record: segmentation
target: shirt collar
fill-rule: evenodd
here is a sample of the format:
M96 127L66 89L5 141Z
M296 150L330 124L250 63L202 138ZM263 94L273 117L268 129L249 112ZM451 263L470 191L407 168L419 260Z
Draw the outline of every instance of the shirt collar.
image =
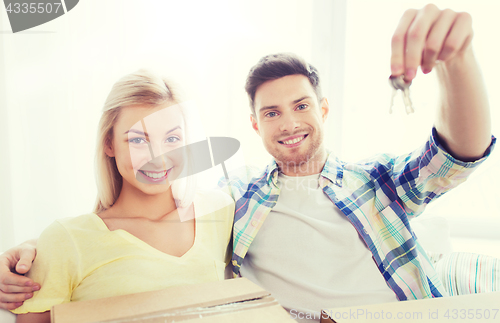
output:
M320 175L339 187L342 187L343 172L344 162L341 161L330 152L328 152L327 160ZM268 185L271 185L271 183L278 188L278 177L279 169L277 164L274 159L267 165L266 172L266 177Z
M344 162L341 161L336 157L330 151L326 162L320 175L325 178L331 182L339 187L342 187L343 174Z
M270 164L269 163L266 170L267 172L267 181L268 185L274 184L274 186L278 187L277 183L278 179L278 175L279 169L277 164L274 159L273 159Z

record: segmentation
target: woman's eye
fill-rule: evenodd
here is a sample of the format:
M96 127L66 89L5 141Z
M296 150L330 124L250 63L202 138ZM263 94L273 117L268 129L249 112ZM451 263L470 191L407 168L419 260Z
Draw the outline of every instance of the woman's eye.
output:
M276 116L279 115L275 112L270 112L266 114L266 117L271 117L271 118Z
M180 138L173 136L172 137L168 137L166 140L166 142L170 143L174 143L180 141Z
M142 138L131 138L130 140L129 138L129 143L137 144L141 144L147 142Z

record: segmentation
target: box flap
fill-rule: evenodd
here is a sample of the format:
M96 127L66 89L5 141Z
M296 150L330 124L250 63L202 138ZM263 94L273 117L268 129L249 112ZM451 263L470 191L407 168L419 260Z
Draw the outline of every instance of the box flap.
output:
M212 282L202 284L177 286L162 290L125 295L108 298L62 304L53 307L51 313L52 323L63 323L67 322L80 323L96 322L117 319L149 313L156 313L162 311L173 311L196 307L207 307L254 299L261 298L271 294L244 278L239 278L222 281Z
M278 323L296 323L296 321L291 318L288 312L278 305L262 308L258 308L241 311L226 313L228 314L205 317L184 321L182 323L231 323L250 323L248 322L257 323L267 322ZM150 322L153 323L160 323L160 321L156 322Z
M272 322L295 322L290 319L289 315L272 296L264 296L266 297L207 307L192 307L169 311L162 311L140 315L132 316L120 319L103 321L98 323L126 323L135 322L146 323L197 322L203 318L203 322L258 322L269 321L269 317L273 317Z

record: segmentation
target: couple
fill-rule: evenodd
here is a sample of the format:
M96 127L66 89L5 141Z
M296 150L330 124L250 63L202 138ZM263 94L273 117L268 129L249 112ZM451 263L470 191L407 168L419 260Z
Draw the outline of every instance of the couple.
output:
M109 105L117 107L102 115L109 127L99 130L103 137L97 153L114 162L99 166L100 177L116 183L103 193L104 186L99 186L99 194L107 196L94 213L54 223L42 235L37 247L37 255L32 271L41 278L45 268L65 259L55 279L34 280L9 273L15 266L18 272L26 272L35 250L28 244L12 249L0 258L0 307L12 309L27 299L19 312L40 312L17 316L20 322L27 316L32 323L40 316L42 321L51 305L72 300L84 299L91 294L129 293L175 285L221 279L232 223L233 231L231 268L234 276L244 276L270 291L289 312L306 321L320 321L314 313L324 308L446 296L444 288L410 226L409 219L420 214L428 203L462 182L490 153L495 140L491 136L488 104L481 76L471 48L472 29L469 15L429 5L420 10L407 10L403 16L392 39L391 74L404 76L408 82L415 78L418 66L425 74L436 69L442 88L442 103L431 135L422 148L405 156L395 157L383 155L361 163L343 163L325 150L323 142L323 124L329 112L328 101L321 96L318 73L313 67L293 55L283 54L264 56L250 72L245 87L250 99L252 128L261 136L265 148L275 158L271 164L247 180L235 177L220 183L233 199L217 191L192 194L185 184L178 190L168 181L186 168L189 157L176 159L168 154L156 159L157 154L187 144L188 123L183 116L181 102L172 95L156 101L134 101L143 96L135 95ZM114 268L114 260L130 259L131 274L135 269L138 281L122 288L122 269ZM63 246L64 254L41 253L62 241L74 242ZM165 120L160 132L148 123L150 119ZM225 206L209 213L207 205L216 201ZM84 248L102 249L103 256L83 252ZM215 221L198 221L198 212L205 214ZM60 289L58 296L49 295L52 304L42 297ZM80 239L82 228L91 232ZM117 254L106 249L109 244Z

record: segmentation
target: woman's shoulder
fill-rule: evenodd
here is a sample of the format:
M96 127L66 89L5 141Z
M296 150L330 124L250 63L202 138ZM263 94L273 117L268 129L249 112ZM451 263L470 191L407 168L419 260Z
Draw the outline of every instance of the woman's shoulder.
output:
M195 214L196 219L201 219L206 232L212 232L211 237L215 239L214 241L219 241L221 245L225 248L228 244L231 234L234 217L235 202L230 196L223 192L218 190L199 190L195 196L194 202Z
M38 245L42 245L49 248L70 249L75 249L85 248L90 242L90 244L98 238L106 234L105 226L100 219L95 213L90 213L79 216L58 219L44 229L38 240Z
M99 226L99 217L94 213L88 213L78 216L74 217L70 217L58 219L54 222L67 229L68 230L87 228L91 228L94 229Z
M44 247L51 249L56 248L68 248L74 245L75 237L74 233L78 228L83 227L85 222L89 222L90 217L91 219L91 214L86 214L80 216L57 219L44 229L40 235L37 245L37 249L42 249L42 251Z
M203 189L197 191L194 200L196 204L196 202L206 204L208 203L209 205L219 207L224 207L234 203L234 200L227 194L220 190L213 190Z
M223 192L219 190L199 190L196 194L194 201L195 207L196 217L211 214L214 216L224 216L227 214L234 215L234 200L230 196Z
M99 220L98 216L94 213L88 213L80 216L63 218L55 220L54 222L44 229L39 238L43 240L48 240L61 239L65 237L69 238L74 236L76 232L89 231L102 231L99 225Z
M199 189L196 194L195 199L202 200L209 200L213 202L214 203L220 203L225 204L230 203L234 203L234 200L226 193L218 189Z

